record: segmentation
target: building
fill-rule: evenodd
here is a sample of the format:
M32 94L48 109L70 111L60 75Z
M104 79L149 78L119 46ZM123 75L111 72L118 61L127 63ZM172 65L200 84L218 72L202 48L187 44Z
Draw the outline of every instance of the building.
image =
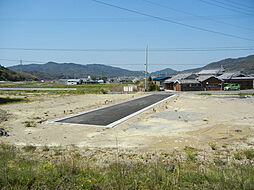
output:
M177 91L200 91L201 89L201 84L198 80L194 79L183 79L179 80L176 80L174 83L174 90Z
M176 81L180 82L181 80L188 79L194 79L198 76L196 74L192 73L180 73L182 74L178 74L169 79L165 80L164 83L164 88L167 90L175 90L176 88L176 83L177 85ZM180 89L179 87L176 89Z
M254 87L254 77L251 77L240 72L228 72L230 73L225 73L217 78L223 80L223 87L229 84L240 84L240 86L241 90L248 89L253 89Z
M165 79L166 80L172 78L171 76L161 76L159 77L153 77L152 80L155 85L159 86L163 85L164 86Z
M242 90L243 89L253 89L254 85L253 83L254 79L254 77L251 77L244 74L239 71L240 72L225 72L224 68L222 66L220 69L206 70L202 70L196 73L184 73L178 74L169 79L165 80L164 82L164 86L166 90L187 91L194 91L201 90L205 91L214 90L222 90L226 85L231 84L240 84Z
M67 81L67 85L77 85L82 83L82 80L80 79L68 79Z
M209 75L218 76L222 75L225 71L226 70L222 67L218 69L204 69L196 73L196 74L200 76L203 75Z
M212 90L221 90L222 88L222 83L223 81L217 77L212 75L200 75L202 76L198 76L197 79L200 82L201 86L201 90L207 91Z

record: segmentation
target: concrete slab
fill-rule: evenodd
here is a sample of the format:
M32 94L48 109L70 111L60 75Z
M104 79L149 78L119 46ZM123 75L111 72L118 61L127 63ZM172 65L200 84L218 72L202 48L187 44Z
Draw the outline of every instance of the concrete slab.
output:
M135 99L130 101L124 102L110 106L94 110L89 111L84 113L77 114L69 117L56 120L54 121L57 122L73 124L93 125L107 127L112 127L144 111L161 102L166 100L172 96L172 94L165 93L163 94L153 94L143 97Z

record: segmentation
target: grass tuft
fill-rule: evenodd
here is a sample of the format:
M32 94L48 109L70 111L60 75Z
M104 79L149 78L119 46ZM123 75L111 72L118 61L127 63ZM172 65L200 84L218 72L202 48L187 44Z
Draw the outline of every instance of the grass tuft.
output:
M24 123L23 121L24 127L29 127L27 128L32 127L36 127L36 123L33 121L25 121Z
M254 160L254 151L252 150L247 150L243 152L247 159L252 160Z
M36 150L36 146L30 145L26 145L28 146L24 146L22 149L26 152L34 152Z
M216 150L217 148L217 143L215 142L208 142L209 147L210 146L212 150Z

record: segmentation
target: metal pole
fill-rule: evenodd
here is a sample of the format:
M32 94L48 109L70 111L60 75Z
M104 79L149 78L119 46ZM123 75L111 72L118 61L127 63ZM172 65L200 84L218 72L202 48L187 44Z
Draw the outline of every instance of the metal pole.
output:
M147 44L146 51L146 56L145 69L145 91L147 91L147 77L148 63L148 46Z

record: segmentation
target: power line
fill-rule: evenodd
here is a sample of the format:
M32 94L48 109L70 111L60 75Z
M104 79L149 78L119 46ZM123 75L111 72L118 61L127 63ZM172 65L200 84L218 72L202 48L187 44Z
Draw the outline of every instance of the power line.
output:
M118 64L109 64L112 65L119 65L117 66L121 65L136 66L143 66L144 63L132 63L130 64L120 63ZM173 66L180 65L204 65L202 64L173 64L167 63L169 64L148 64L151 65L175 65ZM10 59L0 58L0 61L6 61L15 62L19 63L20 61L20 59ZM22 63L47 63L42 61L37 61L25 60L22 59Z
M0 21L16 21L21 22L19 21L32 22L75 22L79 23L86 22L146 22L153 21L155 20L150 20L139 18L47 18L49 19L41 18L0 18Z
M242 8L238 6L236 6L231 4L231 5L227 3L218 1L219 0L212 0L220 4L227 5L225 6L233 7L233 8L245 11L249 12L251 10L244 9L246 8Z
M203 19L208 20L219 23L226 25L228 25L239 29L239 28L241 29L253 31L253 29L248 28L241 26L236 25L229 23L217 20L218 19L204 17L204 16L197 15L189 12L177 9L164 5L160 4L161 3L156 3L152 1L148 0L142 0L153 5L168 9L173 11L182 13L188 15L194 16L194 17Z
M235 12L241 13L242 14L249 15L253 16L254 14L248 13L241 11L230 8L220 5L213 3L203 0L198 0L200 1L207 4L218 7L228 10Z
M72 23L78 22L76 23L91 22L156 22L159 20L150 19L146 19L139 17L122 17L116 18L106 17L102 18L96 17L98 18L46 18L48 19L42 18L0 18L0 21L8 21L8 22L12 21L17 22L68 22ZM248 18L249 15L241 15L243 16L235 15L213 15L211 16L200 16L199 19L200 20L214 19L215 17L219 19L233 19ZM194 18L186 17L176 17L173 19L188 20L195 20Z
M152 18L166 22L167 22L183 26L194 29L201 31L203 31L207 32L221 35L229 37L241 39L243 40L254 41L254 39L245 38L240 36L229 34L217 31L212 30L199 27L187 24L186 24L179 22L171 20L170 19L157 16L152 15L138 11L122 7L121 7L117 5L107 3L102 1L96 0L90 0L100 4L112 7L126 11L141 15Z
M253 11L254 7L252 7L242 4L238 2L230 1L232 0L226 0L232 4L234 4L245 8L252 9Z
M8 59L0 58L0 61L5 61L16 62L20 62L21 60L13 59ZM35 63L44 63L46 62L39 61L27 60L23 60L22 58L22 62L22 63L26 62Z
M146 50L142 48L128 48L108 49L74 49L54 48L24 48L0 47L0 50L15 51L51 51L70 52L145 52ZM190 51L190 52L193 51L193 52L198 51L202 51L200 52L207 51L245 51L254 50L254 46L242 46L236 47L230 46L232 47L209 47L189 48L151 48L150 47L149 52L165 52Z

